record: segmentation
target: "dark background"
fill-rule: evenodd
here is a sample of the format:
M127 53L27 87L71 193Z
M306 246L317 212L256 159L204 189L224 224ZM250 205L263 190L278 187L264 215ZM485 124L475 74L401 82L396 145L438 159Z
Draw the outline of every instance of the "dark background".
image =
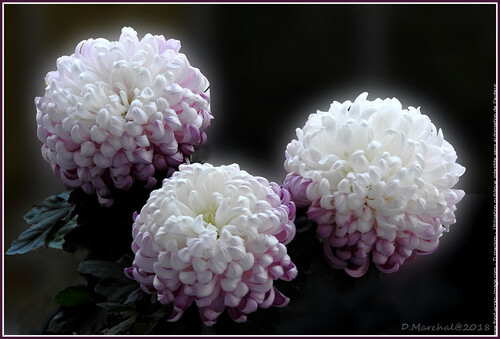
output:
M26 226L21 216L47 196L62 192L64 188L41 157L36 131L34 97L44 95L44 74L54 69L57 56L72 54L77 43L84 39L102 37L117 41L123 26L133 26L142 38L148 32L179 39L192 65L199 68L211 82L212 111L215 118L208 132L209 141L196 157L216 164L237 163L251 173L279 182L284 178L283 152L296 127L302 127L310 113L327 109L332 101L354 100L362 91L370 92L369 99L396 97L406 106L420 106L456 149L461 163L468 169L457 186L468 194L458 205L457 222L442 238L440 249L435 253L406 264L394 275L371 274L359 279L348 278L343 272L330 270L319 258L307 267L315 269L300 280L301 290L291 293L292 301L269 326L255 327L238 326L228 332L270 334L420 334L424 332L402 331L403 324L429 326L461 324L469 329L489 328L489 332L425 332L433 334L491 334L494 314L494 108L496 68L496 5L335 5L22 5L4 4L4 152L5 156L4 251ZM66 286L82 281L76 271L78 260L74 255L48 250L40 250L30 254L5 258L4 269L5 334L27 334L39 331L44 321L57 307L52 295Z

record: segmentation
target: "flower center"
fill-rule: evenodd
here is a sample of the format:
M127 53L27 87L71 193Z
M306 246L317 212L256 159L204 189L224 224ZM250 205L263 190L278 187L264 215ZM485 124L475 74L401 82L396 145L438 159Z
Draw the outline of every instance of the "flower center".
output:
M216 213L217 211L217 207L213 206L215 207L210 207L205 210L202 215L203 220L208 223L218 228L219 229L216 225L215 220Z
M124 117L128 113L130 106L132 102L137 96L140 92L137 88L132 91L128 90L129 91L120 90L117 92L119 99L119 103L122 107L122 109L121 116Z

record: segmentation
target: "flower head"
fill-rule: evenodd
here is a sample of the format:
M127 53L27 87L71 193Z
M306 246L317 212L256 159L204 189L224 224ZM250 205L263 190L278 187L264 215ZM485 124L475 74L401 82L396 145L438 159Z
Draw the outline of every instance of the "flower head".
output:
M54 173L61 178L65 185L72 188L81 187L88 195L97 192L102 203L109 203L110 186L126 191L137 180L145 183L149 189L157 183L153 176L158 171L170 174L182 163L187 161L195 146L203 144L206 140L205 130L210 124L208 81L197 68L192 67L184 54L179 53L180 45L179 41L149 34L140 40L133 28L123 28L119 41L111 42L105 39L89 39L78 44L73 55L60 57L57 61L57 70L47 73L45 96L34 99L37 109L38 138L43 142L42 155L52 166Z
M288 173L284 182L297 206L307 208L308 217L318 223L317 233L324 241L325 256L332 267L342 269L352 276L360 276L365 273L371 260L382 271L388 273L396 271L407 260L418 254L429 254L437 248L440 236L455 220L455 205L464 197L464 191L452 189L466 169L456 162L457 156L454 149L444 138L441 130L437 131L427 116L420 113L420 108L402 109L401 103L396 99L367 101L367 93L363 93L353 102L333 102L328 112L319 111L311 115L303 128L297 130L297 137L288 144L286 152L285 168Z
M133 267L126 269L127 275L138 281L147 293L157 293L160 303L173 303L174 309L169 321L176 321L193 302L198 306L203 323L213 325L225 308L236 322L245 322L248 313L256 311L258 307L285 306L289 300L272 285L275 279L290 280L296 276L297 270L287 254L286 244L295 236L295 207L287 191L261 177L255 177L242 170L236 165L214 167L209 164L184 165L163 183L163 187L152 192L150 198L139 214L134 216L132 248L135 254Z

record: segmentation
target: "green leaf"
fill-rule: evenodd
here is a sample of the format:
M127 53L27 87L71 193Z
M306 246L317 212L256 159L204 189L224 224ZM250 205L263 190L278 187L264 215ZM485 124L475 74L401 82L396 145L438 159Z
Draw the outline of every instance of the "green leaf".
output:
M59 292L55 297L56 302L65 307L69 307L84 303L90 301L90 295L87 290L83 287L79 286L80 287L69 287Z
M89 302L88 304L83 304L72 307L65 307L54 316L50 321L46 332L53 333L70 333L72 334L77 331L80 327L82 322L91 314L92 306Z
M95 288L95 292L103 296L108 297L109 301L113 302L120 301L120 299L124 299L132 293L137 287L137 282L133 280L129 279L129 281L118 280L111 278L106 278L101 281L97 284Z
M96 305L112 313L121 313L129 315L136 315L137 313L136 309L133 307L114 302L103 302L101 303L97 303Z
M113 278L123 282L128 283L132 280L125 276L123 269L119 264L112 262L101 260L87 260L82 262L81 262L78 268L78 271L83 274L87 274L96 277L104 279L109 278Z
M124 308L128 308L129 307L120 303L114 302L102 302L100 303L96 303L96 305L102 308L107 310L111 310L120 309L122 311L121 309Z
M136 301L145 295L145 292L139 287L137 288L129 294L124 302L124 304L128 304Z
M77 214L72 219L62 226L63 227L58 228L55 226L53 227L47 236L45 243L47 247L57 249L62 249L64 242L64 237L67 233L73 229L78 226L77 219Z
M136 320L136 317L130 317L108 330L106 334L109 335L114 335L126 330L132 326Z
M74 328L78 320L75 316L75 312L69 309L64 309L57 313L51 320L48 326L47 331L50 333L71 333Z
M48 333L61 334L96 334L101 332L106 320L108 314L106 310L98 307L91 303L84 303L86 304L81 304L71 307L63 307L50 321L47 330Z
M67 202L71 191L66 191L60 194L52 196L46 199L27 213L24 217L27 223L33 225L25 231L12 243L10 248L6 253L9 255L25 253L36 249L40 247L44 246L47 237L50 232L52 227L62 220L70 215L75 206Z

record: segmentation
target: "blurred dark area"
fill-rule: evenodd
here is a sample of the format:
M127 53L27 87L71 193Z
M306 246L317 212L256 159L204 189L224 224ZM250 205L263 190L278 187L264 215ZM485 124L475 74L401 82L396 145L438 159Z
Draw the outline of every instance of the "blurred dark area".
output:
M12 241L27 227L22 217L30 208L48 196L62 192L64 187L41 157L36 131L34 97L44 95L44 75L55 68L56 59L62 55L70 55L81 40L102 37L116 41L123 26L134 27L142 38L147 32L181 40L183 54L209 79L214 119L208 134L208 141L195 157L217 165L235 162L251 173L279 182L284 178L283 162L285 146L295 135L295 128L303 126L309 114L319 110L327 110L332 101L354 100L361 92L369 92L369 99L397 97L405 107L419 105L456 149L459 163L468 169L457 186L468 194L458 205L457 222L442 238L440 249L435 253L405 264L398 273L383 276L374 271L359 279L350 278L344 272L331 270L322 260L314 233L302 232L289 246L292 260L296 260L300 273L295 283L279 282L280 289L291 298L290 305L278 311L260 310L250 317L246 325L237 325L223 319L216 329L219 334L463 334L492 334L494 318L494 237L496 233L494 215L494 108L496 72L496 8L494 4L306 5L275 5L257 4L219 5L27 4L4 4L4 11L4 254ZM53 296L64 287L83 281L77 272L78 256L52 250L42 249L26 255L4 257L4 334L31 334L40 332L45 320L58 308ZM420 324L424 326L460 324L476 325L473 331L405 331L403 324ZM296 251L312 251L311 259L293 258Z

